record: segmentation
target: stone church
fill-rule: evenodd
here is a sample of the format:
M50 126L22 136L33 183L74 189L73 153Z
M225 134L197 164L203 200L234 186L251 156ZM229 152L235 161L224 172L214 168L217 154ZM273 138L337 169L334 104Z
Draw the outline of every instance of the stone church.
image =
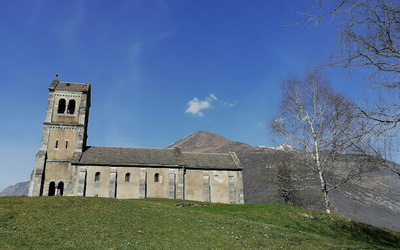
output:
M244 204L242 173L242 166L235 153L201 153L183 152L178 148L168 149L104 147L87 146L87 133L89 113L91 102L91 84L60 82L56 77L49 87L48 101L40 148L37 154L29 188L29 196L77 196L123 198L163 198L239 204Z

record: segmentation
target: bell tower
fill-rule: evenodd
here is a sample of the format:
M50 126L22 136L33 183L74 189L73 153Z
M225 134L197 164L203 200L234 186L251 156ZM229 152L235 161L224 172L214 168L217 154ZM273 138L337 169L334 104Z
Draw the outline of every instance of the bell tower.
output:
M57 75L49 87L49 91L46 115L43 125L43 129L40 149L36 156L34 169L31 175L31 179L29 189L29 196L37 196L74 195L73 187L76 182L77 170L71 166L71 161L78 161L81 155L86 146L88 121L90 104L90 83L74 83L60 82Z

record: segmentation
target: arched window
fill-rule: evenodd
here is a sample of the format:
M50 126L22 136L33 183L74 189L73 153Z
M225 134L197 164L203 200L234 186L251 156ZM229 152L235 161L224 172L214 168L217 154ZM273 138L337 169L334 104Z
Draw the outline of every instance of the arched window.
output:
M74 114L75 111L76 101L72 99L70 100L69 100L67 113L70 114Z
M55 182L50 182L49 187L48 196L54 196L55 194Z
M66 100L64 99L60 99L59 101L58 108L58 112L59 114L63 114L65 112L66 106Z
M95 177L95 182L100 181L100 172L96 172Z
M130 173L126 173L125 178L125 182L130 182Z
M57 187L57 195L62 196L63 196L64 187L64 183L62 181L60 182L59 183Z
M154 176L154 182L159 182L159 173L156 173Z

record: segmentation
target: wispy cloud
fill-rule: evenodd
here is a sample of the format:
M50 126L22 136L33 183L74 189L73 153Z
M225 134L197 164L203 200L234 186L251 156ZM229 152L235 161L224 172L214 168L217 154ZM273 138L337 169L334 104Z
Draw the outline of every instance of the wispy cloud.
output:
M223 108L224 107L231 108L235 106L235 104L231 102L227 101L221 101L220 104Z
M188 107L185 112L186 113L192 114L194 116L203 117L204 115L202 111L206 109L212 108L212 103L217 100L217 98L214 94L210 94L209 96L204 99L206 100L199 100L199 99L195 97L191 100L188 103Z
M260 127L264 127L268 124L265 122L259 122L255 124L257 125L255 126Z
M76 40L78 33L79 29L83 28L82 27L82 23L84 22L86 15L83 4L82 2L77 2L76 7L75 5L73 11L70 12L74 14L67 17L60 19L62 20L59 24L55 26L55 28L53 32L57 35L57 37L61 38L63 42L67 43L71 43L71 42Z

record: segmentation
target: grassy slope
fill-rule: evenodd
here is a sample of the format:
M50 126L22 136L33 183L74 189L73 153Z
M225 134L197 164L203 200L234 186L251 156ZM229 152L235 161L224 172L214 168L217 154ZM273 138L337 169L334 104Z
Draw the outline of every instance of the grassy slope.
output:
M318 212L283 205L230 205L199 203L206 206L190 207L177 207L177 205L188 201L170 200L124 200L97 198L60 197L0 197L0 249L9 248L32 248L39 249L60 248L99 249L166 248L292 248L301 249L324 248L400 248L400 233L393 232Z

